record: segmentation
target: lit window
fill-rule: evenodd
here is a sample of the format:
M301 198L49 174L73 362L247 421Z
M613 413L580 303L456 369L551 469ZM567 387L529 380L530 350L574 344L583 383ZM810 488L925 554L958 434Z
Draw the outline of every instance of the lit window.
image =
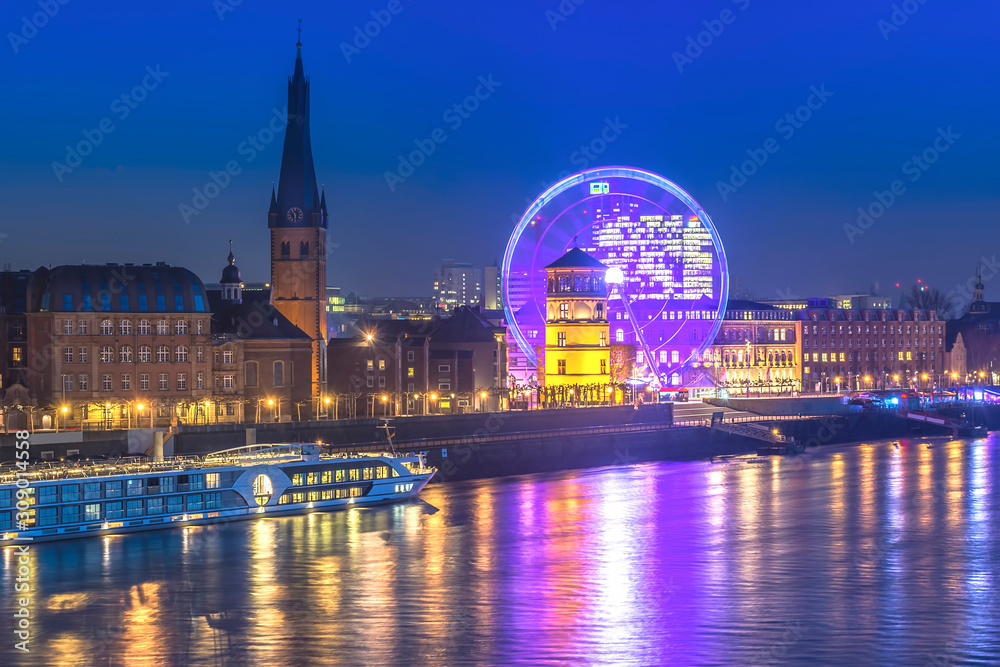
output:
M566 347L566 332L557 332L557 343L558 347Z

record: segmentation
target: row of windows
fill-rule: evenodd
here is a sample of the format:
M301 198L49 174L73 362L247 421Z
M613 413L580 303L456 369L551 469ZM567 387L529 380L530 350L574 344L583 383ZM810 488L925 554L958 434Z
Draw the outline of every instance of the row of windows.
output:
M306 492L286 493L279 496L278 504L311 502L323 500L338 499L360 497L364 494L362 487L349 487L347 488L329 489L318 491Z
M292 474L292 486L313 486L311 485L378 479L388 479L390 468L386 466L369 466L361 468L344 469L333 471L329 470Z
M943 335L943 325L928 325L907 325L904 332L908 335L913 334L928 335L928 328L930 335ZM882 325L881 334L897 335L903 335L904 331L903 325ZM827 326L812 325L811 330L812 335L827 335L828 331ZM829 329L829 334L845 334L845 325L839 325L835 328L832 324ZM862 334L862 327L858 325L855 332L855 326L847 325L847 335ZM880 329L877 325L873 327L865 325L864 330L865 334L873 333L878 334ZM803 334L808 335L810 331L810 326L803 326Z
M920 339L906 339L905 348L928 348L928 338ZM827 340L812 339L811 349L827 349ZM889 339L881 338L881 347L897 348L896 339ZM879 347L879 339L869 339L865 338L865 346L875 347ZM930 347L943 347L943 338L938 338L936 344L933 338L930 338ZM847 349L853 349L855 339L850 337L847 341ZM810 349L810 344L809 340L805 340L803 344L803 349ZM898 339L898 348L904 348L904 339ZM833 348L837 347L836 342L831 340L829 347ZM844 342L842 338L839 342L839 348L844 349ZM857 339L857 348L862 348L861 339Z
M926 361L935 359L934 352L926 353L919 352L917 353L900 351L892 353L882 353L881 360L886 361L896 360L897 361ZM838 353L812 353L812 362L835 362L839 360L841 362L855 360L853 352L847 353L846 358L844 352L840 352L838 357ZM874 355L874 360L879 361L879 353L866 352L865 357L865 361L870 361ZM859 350L856 360L861 361L861 354ZM807 353L803 358L807 361L810 359Z
M565 359L558 359L557 362L557 375L563 375L567 374L567 365ZM600 359L600 374L607 374L607 367L608 359Z
M72 502L129 496L141 496L145 494L162 494L220 488L220 473L208 473L131 479L100 482L101 481L35 487L35 502L41 505L62 502ZM12 490L0 490L0 507L10 507L12 500Z
M117 353L113 346L101 346L98 351L98 358L101 363L130 363L136 360L140 363L153 363L153 349L148 346L139 346L135 355L131 346L124 345L118 348ZM189 363L189 348L185 346L177 346L172 350L167 346L157 346L155 359L157 363L168 363L172 361L176 363ZM75 348L66 346L63 350L63 363L89 363L89 349L85 347ZM199 345L196 349L195 361L199 363L204 362L204 349Z
M89 374L80 374L76 376L69 374L62 375L63 389L67 391L90 391ZM115 377L111 374L102 374L100 378L100 391L114 391L115 383ZM138 376L138 390L148 392L151 388L151 374L141 372ZM129 391L133 390L132 374L119 374L118 383L122 391ZM189 390L188 373L177 373L175 378L177 391L184 391ZM168 391L170 387L170 374L161 372L158 376L157 389L161 391ZM194 389L205 389L204 373L198 371L195 375ZM229 384L225 388L233 388L233 376L225 376L224 380Z
M79 310L85 312L95 311L90 283L82 282L81 287L82 294ZM112 295L107 283L102 283L98 294L99 310L105 312L112 310ZM206 312L205 301L199 285L193 284L192 289L192 297L195 312ZM140 313L150 311L148 298L144 284L138 283L137 309ZM167 300L161 284L155 284L155 310L161 312L167 312ZM185 311L181 285L175 283L174 287L173 309L176 313ZM121 292L118 296L118 311L132 311L129 294ZM63 293L63 310L69 312L78 310L75 303L73 294ZM42 310L49 310L49 296L47 292L43 297Z
M752 340L752 329L735 329L725 328L722 333L722 340L729 341L735 341ZM774 329L768 328L766 334L767 341L791 341L793 338L792 329ZM761 334L759 340L763 341L763 334Z
M116 327L112 320L105 319L100 322L98 330L101 335L115 335ZM135 328L137 335L151 335L154 328L149 320L139 320ZM120 335L133 335L133 321L125 319L118 322L117 330ZM169 335L171 330L170 322L166 320L160 320L155 323L155 335ZM174 335L187 335L189 331L189 323L185 320L176 320L173 326ZM76 330L79 335L89 335L89 320L76 320ZM74 335L74 320L67 319L62 322L64 335ZM195 325L195 333L204 334L204 320L196 320Z
M148 515L173 514L221 508L221 493L209 493L142 499L138 499L79 505L66 505L59 507L42 507L36 510L36 525L45 526L83 522L95 522ZM11 512L0 512L0 530L10 529Z

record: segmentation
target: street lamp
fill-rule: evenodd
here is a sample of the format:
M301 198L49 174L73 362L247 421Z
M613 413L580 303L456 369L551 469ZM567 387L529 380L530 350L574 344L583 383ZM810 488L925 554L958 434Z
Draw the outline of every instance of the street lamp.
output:
M840 389L841 377L837 376L834 379L834 380L836 384L836 390L839 395Z
M64 417L64 428L65 426L65 417L68 411L67 406L63 405L60 410ZM58 413L56 415L56 432L59 433L59 428Z
M275 406L275 402L273 399L269 398L268 400L267 398L267 404L272 407L272 419L277 422L277 414Z
M387 406L387 395L383 394L381 397L381 401L383 402L383 414L384 418L386 416Z

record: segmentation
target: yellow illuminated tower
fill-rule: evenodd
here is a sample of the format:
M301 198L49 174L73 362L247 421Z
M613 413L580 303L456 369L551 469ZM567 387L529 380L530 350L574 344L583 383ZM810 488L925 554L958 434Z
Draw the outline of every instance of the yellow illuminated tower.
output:
M610 348L609 343L609 326L607 318L607 286L605 280L606 266L578 248L574 248L546 267L547 284L544 371L545 387L603 384L609 383Z
M321 194L317 186L310 141L310 83L304 74L299 41L293 75L288 82L288 108L281 166L277 192L273 188L268 218L271 246L271 304L312 339L311 383L313 400L318 400L326 391L326 235L328 220L325 193Z

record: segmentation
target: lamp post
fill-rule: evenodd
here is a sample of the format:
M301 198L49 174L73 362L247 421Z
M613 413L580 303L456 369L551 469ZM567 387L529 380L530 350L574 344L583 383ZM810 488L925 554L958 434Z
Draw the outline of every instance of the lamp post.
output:
M388 399L387 395L383 394L381 397L381 400L383 404L383 416L386 417L387 415L387 407Z
M65 416L69 410L64 404L59 411L63 414L65 421ZM57 411L55 420L56 422L56 432L59 433L59 414ZM64 426L65 428L65 423Z
M277 411L275 407L275 403L274 399L267 399L267 403L272 409L272 417L273 421L278 421L277 416Z
M325 396L323 400L324 404L324 415L328 420L330 416L329 410L331 401L329 396Z

